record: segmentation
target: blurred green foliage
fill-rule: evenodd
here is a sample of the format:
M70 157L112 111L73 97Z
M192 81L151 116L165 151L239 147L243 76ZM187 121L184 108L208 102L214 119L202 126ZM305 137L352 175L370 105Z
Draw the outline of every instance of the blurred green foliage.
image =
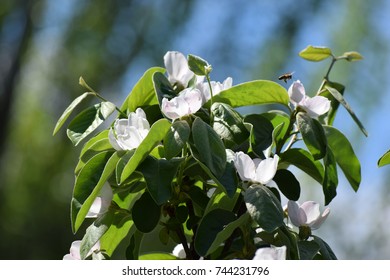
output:
M243 4L239 1L211 1L180 0L158 1L146 0L112 1L96 0L92 1L4 0L0 2L0 247L0 259L60 259L68 251L72 241L82 237L72 235L70 223L70 201L74 177L73 173L80 147L74 148L64 133L52 138L52 132L57 119L72 100L83 92L77 81L82 75L92 87L111 100L122 100L146 68L163 65L162 57L167 50L176 50L186 53L199 54L210 62L223 68L212 70L216 80L232 75L234 83L257 78L276 80L284 72L292 71L308 85L311 79L317 87L324 73L318 73L313 63L302 63L297 54L305 46L311 44L329 45L334 50L355 49L364 55L363 68L366 72L347 71L340 65L331 75L354 85L346 91L357 93L351 103L366 105L360 112L362 118L367 117L371 108L385 97L378 95L368 95L363 93L379 91L376 80L385 80L386 76L383 72L389 47L381 34L386 27L380 25L381 8L387 4L385 0L363 1L330 1L308 0L302 1L282 0L275 4L270 1L253 1ZM364 254L362 249L340 247L348 258L376 257ZM373 52L382 59L375 61L376 68L372 66ZM360 131L350 131L360 135Z

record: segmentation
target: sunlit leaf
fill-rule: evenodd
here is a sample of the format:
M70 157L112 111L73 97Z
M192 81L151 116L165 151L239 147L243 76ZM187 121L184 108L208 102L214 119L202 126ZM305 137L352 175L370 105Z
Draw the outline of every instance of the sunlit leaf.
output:
M252 185L245 191L244 198L246 205L247 209L250 215L254 221L258 223L261 228L268 232L272 232L284 224L283 220L284 216L283 208L281 206L279 201L273 193L266 186L260 185Z
M333 127L329 126L324 126L324 130L326 135L329 148L331 149L337 163L340 167L349 182L354 190L357 191L359 187L361 180L361 166L359 160L355 154L351 144L347 138L340 131Z
M159 67L153 67L148 69L138 81L133 88L126 99L121 107L121 111L126 111L126 108L129 112L133 112L139 107L144 107L149 105L158 104L155 93L153 81L152 76L157 72L164 73L166 69Z
M208 69L210 66L208 62L202 58L198 56L192 55L191 54L187 56L188 64L189 67L191 71L195 73L196 75L203 76L207 75L210 71Z
M362 60L363 58L363 56L359 53L355 51L348 51L350 52L346 52L340 57L342 57L349 61L353 61Z
M91 158L85 165L76 178L71 205L71 212L72 228L73 232L77 231L81 225L93 202L99 193L104 184L114 171L119 158L118 154L111 151L104 151Z
M264 80L256 80L236 85L228 89L222 91L217 95L215 95L213 101L218 102L225 103L235 108L237 107L255 105L269 104L274 103L281 104L287 107L289 102L289 97L286 89L277 83L272 81Z
M378 166L381 167L385 165L390 164L390 150L386 152L378 161Z
M139 256L139 260L175 260L179 259L175 256L169 253L166 253L163 252L159 253L149 253L143 254Z
M305 59L311 61L321 61L331 56L332 56L332 52L330 48L325 47L321 46L314 46L310 45L307 47L299 53L300 56Z
M338 92L335 88L327 87L325 88L332 94L335 99L341 103L351 116L355 122L358 126L365 136L368 136L368 133L361 122L352 110L350 106L344 98L342 94Z
M94 95L94 93L90 92L85 92L85 93L75 99L68 107L63 113L57 122L53 132L53 135L55 135L63 125L73 111L75 107L79 104L87 97L91 95Z
M186 144L189 138L191 130L187 122L185 121L175 121L166 135L164 139L164 145L165 155L167 159L170 159L178 155Z
M112 103L107 101L108 102L102 102L91 107L83 111L73 119L69 125L67 130L67 134L69 138L75 146L77 145L86 137L91 133L105 121L115 110L116 106Z

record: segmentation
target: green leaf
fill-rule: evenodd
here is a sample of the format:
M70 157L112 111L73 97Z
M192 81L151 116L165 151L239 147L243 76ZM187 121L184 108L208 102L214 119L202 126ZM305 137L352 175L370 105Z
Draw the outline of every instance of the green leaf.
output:
M111 256L121 243L126 239L131 237L135 233L136 229L135 225L127 211L115 211L114 216L112 222L110 226L106 232L100 239L100 245L102 250L104 250L107 255Z
M138 230L144 233L147 233L153 230L159 222L161 214L161 207L157 205L148 191L145 191L142 195L134 204L132 210L132 214L133 220Z
M146 181L148 190L149 190L150 194L154 200L158 205L165 203L172 198L172 182L177 172L177 170L181 163L183 162L184 158L177 158L169 160L163 159L157 159L153 157L149 156L139 165L138 170L142 172Z
M167 159L170 159L178 155L186 144L189 138L191 130L187 122L183 120L184 121L175 121L166 135L164 139L164 145L165 155Z
M368 136L368 133L361 122L356 115L352 110L350 106L344 98L343 95L334 88L328 87L325 88L332 94L332 95L337 101L341 103L351 116L352 118L358 126L365 136Z
M148 69L138 81L126 99L121 108L121 111L126 111L126 108L129 112L133 112L139 107L143 107L151 105L158 104L155 93L153 79L153 75L157 72L161 73L165 73L165 69L160 67L153 67Z
M118 154L110 151L105 151L96 155L87 162L76 178L71 203L71 212L72 228L73 232L77 231L81 225L93 202L99 193L104 184L112 174L119 159Z
M175 97L177 95L172 87L172 86L167 78L164 74L160 72L157 72L153 74L153 82L155 93L157 97L158 102L161 108L162 100L163 98L167 98L169 100Z
M217 208L222 209L233 212L233 210L241 194L239 193L241 193L240 189L237 189L237 190L233 197L229 197L225 192L219 189L216 189L210 199L205 210L205 214Z
M217 133L207 124L199 118L195 118L195 119L192 125L192 137L199 156L199 161L206 165L216 177L220 177L224 172L226 165L226 154L225 147L221 139Z
M254 81L246 82L232 87L228 89L222 91L217 95L213 97L213 102L218 102L225 103L235 108L237 107L253 105L258 105L275 103L284 105L288 108L289 101L289 97L286 89L277 83L271 81L265 80L256 80ZM211 102L206 103L209 105Z
M266 186L253 184L246 191L244 195L244 199L249 213L255 222L257 222L261 228L268 232L272 232L284 224L283 220L284 216L283 208L281 206L279 201L273 193Z
M159 253L149 253L143 254L139 256L139 260L175 260L179 259L175 256L169 253L166 253L163 252Z
M198 56L197 56L190 54L187 56L188 64L188 65L191 71L200 76L205 76L209 74L210 72L210 67L211 67L207 61Z
M333 199L337 194L336 191L338 183L338 179L336 161L334 156L329 147L326 154L324 158L324 165L325 169L323 185L323 192L325 196L325 205L328 205Z
M345 90L345 86L339 83L328 81L326 81L321 88L321 90L319 95L322 96L326 97L327 99L331 101L331 105L330 109L327 114L325 114L321 116L319 116L319 120L323 120L323 124L324 123L328 125L332 125L334 121L337 111L339 107L340 103L327 89L327 87L330 87L335 89L342 95L343 95Z
M273 179L276 183L281 192L290 200L292 200L296 201L299 199L300 195L300 183L290 171L286 169L278 169Z
M91 133L101 124L114 112L116 107L114 103L108 102L102 102L99 104L97 104L83 111L73 119L69 125L67 130L67 134L72 143L76 146L86 137Z
M314 159L316 160L320 159L324 157L326 152L326 144L327 144L325 135L324 130L322 126L316 119L312 119L310 116L300 111L297 115L297 120L298 128L301 134L305 144L313 156Z
M297 148L289 149L281 154L280 155L281 158L280 165L283 165L283 163L291 164L297 167L306 173L314 179L319 183L322 184L324 177L324 168L320 162L321 161L316 161L310 153L303 149Z
M333 127L329 126L324 126L324 130L327 138L328 145L332 152L338 165L339 165L347 179L351 185L355 192L358 190L361 180L361 166L359 160L355 154L351 144L347 138L340 131Z
M111 226L114 216L114 212L112 211L108 211L101 216L96 219L93 224L88 227L80 245L80 255L81 259L85 259L91 249L107 231L110 226Z
M206 214L201 220L195 236L194 246L197 253L201 256L205 256L211 252L212 246L218 234L224 231L230 223L236 220L235 214L230 211L225 210L221 209L214 209ZM224 236L225 240L231 235L232 231L229 229Z
M213 115L212 123L212 127L223 140L227 148L231 148L240 144L247 140L250 134L244 125L242 117L232 108L228 105L223 103L215 102L211 107L212 117Z
M247 115L244 120L248 123L252 124L252 129L251 134L252 132L251 142L252 150L260 157L264 157L263 151L267 149L268 147L272 145L272 140L273 142L272 136L274 128L270 120L265 117L261 115L255 114Z
M313 241L317 243L319 245L320 249L321 250L319 250L324 260L337 260L337 258L336 256L328 244L323 240L317 236L313 236Z
M300 258L302 260L312 260L319 251L320 250L320 246L313 240L309 241L298 241L298 245Z
M381 167L385 165L390 164L390 150L388 151L383 155L382 156L378 161L378 167Z
M124 182L135 170L138 166L148 155L153 149L157 145L163 140L166 134L169 130L172 124L166 119L161 119L153 124L148 134L135 151L133 156L130 159L125 166L121 175L120 183Z
M346 52L340 57L342 58L344 58L348 61L353 61L362 60L363 58L363 56L359 53L355 51L348 51L350 52Z
M325 59L331 56L333 56L331 49L326 47L318 46L314 46L310 45L307 47L299 53L299 57L300 56L305 59L311 61L315 61L315 62L324 60Z
M53 131L53 135L55 135L63 125L70 115L77 105L79 105L87 96L94 95L94 93L90 92L85 92L85 93L76 98L67 108L63 113L57 122L55 127Z

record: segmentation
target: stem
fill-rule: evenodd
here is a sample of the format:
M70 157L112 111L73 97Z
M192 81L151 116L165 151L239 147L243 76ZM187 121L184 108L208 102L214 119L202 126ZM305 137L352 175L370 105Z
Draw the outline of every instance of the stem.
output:
M96 97L105 102L107 102L109 101L96 92L93 91L93 93L94 93ZM123 112L116 106L115 105L115 109L119 112L120 116L127 117L127 115Z
M324 78L325 80L329 80L329 76L330 72L334 65L334 64L337 60L337 58L333 57L332 56L332 60L327 72L326 73Z

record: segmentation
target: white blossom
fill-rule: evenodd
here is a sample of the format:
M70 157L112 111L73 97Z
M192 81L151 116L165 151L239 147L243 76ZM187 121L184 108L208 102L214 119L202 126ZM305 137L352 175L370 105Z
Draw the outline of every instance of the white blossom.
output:
M99 214L100 215L106 212L110 206L113 195L113 193L111 187L107 184L105 184L101 190L99 194L95 199L88 212L86 216L86 218L97 218Z
M228 89L232 87L232 79L233 78L229 77L225 79L223 83L218 82L214 81L211 81L209 86L208 82L204 82L198 83L196 84L196 88L198 88L202 94L202 105L211 99L210 84L212 90L213 96L217 95L223 90L224 90Z
M271 182L273 178L276 173L279 159L279 155L274 155L273 159L270 157L263 160L256 158L252 160L248 155L240 151L241 152L235 153L234 164L241 179L241 180L246 181L256 182L265 185Z
M179 85L183 88L187 87L189 82L195 75L189 68L188 63L186 57L182 53L175 51L168 51L164 56L164 62L169 82L173 85Z
M184 116L196 113L200 109L202 105L202 96L199 90L194 88L187 88L180 92L179 95L169 100L164 97L162 101L161 109L165 116L173 120L180 118Z
M330 213L330 209L326 208L322 214L321 214L318 203L311 201L307 201L300 205L297 202L289 200L288 203L288 214L290 218L292 224L298 227L304 226L308 226L313 230L318 229L326 219Z
M327 98L322 96L318 96L312 97L306 96L305 89L302 83L298 80L293 83L288 89L288 93L290 97L290 101L295 107L299 107L308 113L309 116L314 118L324 114L329 111L330 107L330 102Z
M286 258L286 250L287 250L286 246L279 247L275 247L273 246L271 247L267 247L259 248L256 252L254 257L253 260L285 260Z
M70 249L70 253L65 255L63 258L63 260L81 260L80 252L80 248L81 244L82 241L78 240L73 242L72 243ZM100 243L98 242L92 247L87 255L89 255L96 250L99 250L100 248Z
M110 129L108 137L111 144L117 151L124 150L131 150L138 147L143 140L147 135L150 129L150 125L146 118L145 112L141 108L137 108L136 112L131 112L128 117L128 119L117 119L114 124L114 127Z

